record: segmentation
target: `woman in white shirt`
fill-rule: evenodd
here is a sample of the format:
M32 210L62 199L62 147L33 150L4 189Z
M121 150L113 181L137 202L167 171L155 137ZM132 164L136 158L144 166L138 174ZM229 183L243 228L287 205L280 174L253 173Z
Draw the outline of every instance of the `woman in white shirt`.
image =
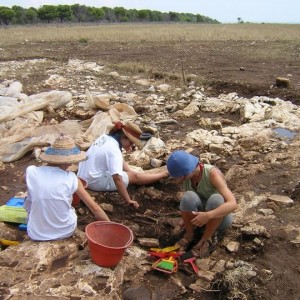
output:
M31 239L41 241L63 239L71 236L74 232L77 226L77 216L72 205L73 194L76 193L82 199L92 212L97 220L109 221L109 218L99 205L91 197L85 189L81 181L73 172L67 170L72 163L77 163L87 159L86 154L78 149L75 145L73 140L69 137L62 135L56 139L52 147L49 147L45 152L40 155L39 159L48 164L46 165L37 167L32 165L26 169L25 180L27 186L28 194L24 206L28 213L27 232Z
M113 129L107 134L103 134L94 142L87 152L89 159L79 164L78 176L84 179L87 183L89 189L96 191L115 191L117 190L127 203L137 208L139 207L138 201L132 200L127 190L127 186L130 184L143 185L155 182L168 176L168 170L157 173L150 174L144 173L139 173L131 170L124 160L122 153L122 148L128 151L132 151L134 146L141 147L140 137L142 132L138 126L130 121L125 124L118 121L115 124Z

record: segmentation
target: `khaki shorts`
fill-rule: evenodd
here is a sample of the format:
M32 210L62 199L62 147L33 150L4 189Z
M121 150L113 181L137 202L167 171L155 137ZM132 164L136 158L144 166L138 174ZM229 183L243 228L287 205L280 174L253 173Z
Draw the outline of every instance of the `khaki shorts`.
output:
M117 189L114 182L113 177L108 173L110 172L103 172L101 176L95 179L88 183L88 188L95 191L116 191ZM129 182L129 178L127 173L123 171L121 175L124 183L126 187L128 186Z

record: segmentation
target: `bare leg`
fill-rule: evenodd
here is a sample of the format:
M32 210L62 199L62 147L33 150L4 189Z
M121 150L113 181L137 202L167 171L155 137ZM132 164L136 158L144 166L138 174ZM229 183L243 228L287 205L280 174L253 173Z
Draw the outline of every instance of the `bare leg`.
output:
M132 171L127 171L127 172L129 179L129 184L133 184L142 185L150 184L158 181L169 176L169 173L166 171L161 172L157 173L140 173Z
M218 219L213 219L208 222L205 226L205 230L202 236L200 241L193 247L196 248L200 248L204 240L205 241L211 241L211 239L213 235L219 226L222 220L222 218Z
M194 231L195 227L191 222L191 221L195 216L193 215L192 211L181 211L181 215L183 220L184 226L186 232L184 237L187 241L191 242L194 236Z

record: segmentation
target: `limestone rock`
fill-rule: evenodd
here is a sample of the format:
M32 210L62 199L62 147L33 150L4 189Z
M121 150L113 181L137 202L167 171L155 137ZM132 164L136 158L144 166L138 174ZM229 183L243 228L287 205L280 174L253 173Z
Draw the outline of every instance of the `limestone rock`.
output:
M277 205L281 207L290 207L294 205L294 201L290 198L286 196L280 195L272 195L268 197L267 201L271 201L275 203Z

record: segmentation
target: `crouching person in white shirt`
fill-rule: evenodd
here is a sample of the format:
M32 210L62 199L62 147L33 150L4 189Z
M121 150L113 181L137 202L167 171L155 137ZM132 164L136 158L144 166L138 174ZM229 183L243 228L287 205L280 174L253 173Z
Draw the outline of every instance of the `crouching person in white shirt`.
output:
M97 221L109 221L108 217L101 207L97 204L85 189L81 181L73 171L66 171L72 163L77 163L87 159L86 153L77 148L73 140L67 136L62 135L55 140L52 146L40 155L39 159L48 165L36 167L32 165L26 168L25 180L28 194L24 206L28 213L27 232L30 238L37 241L42 241L62 239L69 237L73 234L77 226L77 216L75 210L72 206L73 193L76 193L88 207L94 215Z

